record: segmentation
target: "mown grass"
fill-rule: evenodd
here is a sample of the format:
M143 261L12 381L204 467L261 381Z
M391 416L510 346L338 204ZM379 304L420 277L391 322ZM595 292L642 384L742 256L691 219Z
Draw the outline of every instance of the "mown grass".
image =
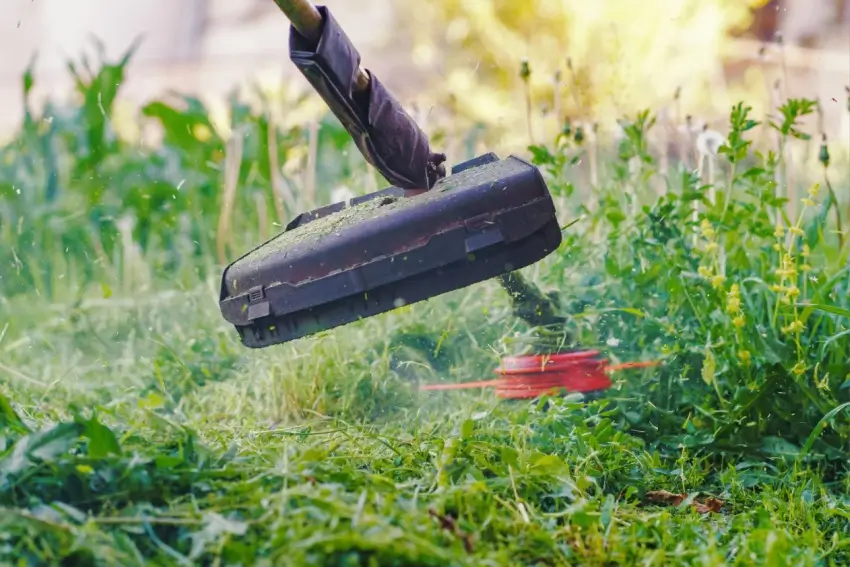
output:
M419 382L476 380L489 375L501 354L521 350L535 334L514 317L505 292L492 281L297 342L259 351L243 349L216 309L220 215L231 215L233 255L259 239L257 227L276 221L270 162L285 160L306 134L293 129L278 147L268 145L268 114L234 102L234 122L246 126L250 149L238 160L240 185L232 208L224 207L220 190L233 146L211 131L203 107L154 105L146 111L166 125L165 142L152 150L117 139L89 99L109 107L103 92L120 68L106 66L98 79L81 85L82 102L44 126L32 108L17 140L3 150L0 214L3 268L0 331L0 555L6 564L123 565L844 565L850 562L850 421L848 417L848 246L837 235L835 194L846 193L848 172L837 156L822 161L816 180L795 189L812 203L791 207L777 182L790 165L777 155L751 146L756 128L766 128L792 144L798 119L815 108L805 101L787 101L774 126L754 124L744 105L731 109L727 143L715 159L712 180L679 165L663 176L644 138L653 121L647 113L624 123L624 138L600 167L600 182L589 190L575 179L592 150L570 131L531 152L545 173L565 221L585 215L565 233L563 249L523 273L553 294L568 323L561 331L576 346L603 348L613 360L660 359L660 368L621 375L605 398L590 402L572 397L515 403L498 401L489 393L421 393ZM328 123L317 161L350 147ZM345 164L331 182L363 183L363 170ZM702 513L693 505L712 497L724 503L719 511ZM661 489L683 497L681 505L657 501Z
M689 449L663 451L628 433L621 414L603 401L551 400L547 403L504 404L487 395L425 395L414 391L409 377L390 369L394 342L387 337L429 321L422 331L435 336L443 328L477 327L448 305L481 294L477 289L339 331L332 336L266 352L244 352L215 314L208 286L188 293L136 306L84 308L81 318L36 326L26 340L5 347L3 363L21 373L4 387L24 423L6 415L6 453L2 461L4 555L38 563L141 565L144 559L158 563L381 565L647 564L718 565L840 565L847 553L848 477L825 479L817 470L768 460L718 462ZM724 500L722 514L700 514L688 507L670 508L645 501L647 491L662 490ZM458 333L459 364L444 375L482 373L493 354ZM454 518L458 534L441 525L440 517ZM508 313L494 286L489 286L493 301ZM104 341L78 339L96 332Z

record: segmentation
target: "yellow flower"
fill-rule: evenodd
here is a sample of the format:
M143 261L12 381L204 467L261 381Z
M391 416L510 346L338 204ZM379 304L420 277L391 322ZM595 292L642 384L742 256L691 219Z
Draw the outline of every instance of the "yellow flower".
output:
M700 275L705 278L709 278L713 275L711 271L708 267L704 266L700 266L698 269L699 276Z
M800 361L792 368L791 372L796 375L800 376L805 373L807 369L805 364L803 361Z
M703 219L701 223L700 228L701 232L705 238L710 240L714 237L716 233L714 229L708 219Z
M785 254L782 259L780 268L776 269L774 273L778 276L784 279L789 278L796 277L797 273L793 258L790 254Z
M782 329L783 332L788 334L797 333L803 330L804 324L799 320L795 320L788 325Z
M715 242L709 242L706 246L706 252L710 253L716 251L718 248L718 244Z
M781 246L777 243L774 243L772 247L774 251L778 251L777 252L781 250Z
M811 265L807 264L803 264L800 266L800 270L804 272L808 272L812 270L813 269Z
M774 234L777 238L782 238L784 235L784 230L780 220L777 224Z
M804 198L802 199L801 200L802 204L808 207L812 207L816 206L816 203L812 200L808 198Z
M211 138L212 134L210 128L203 124L194 124L192 131L193 135L198 141L202 142L206 142Z
M308 156L308 149L306 145L300 144L292 147L286 153L286 158L283 167L283 172L288 176L294 176L301 170Z
M796 226L791 226L793 227L789 227L789 232L790 232L795 235L799 236L803 236L805 234L803 230L800 227Z
M728 313L733 314L738 313L740 310L741 302L739 298L735 297L730 297L727 301L726 309Z
M738 356L741 361L745 366L749 366L749 365L751 361L751 354L748 350L743 350L738 353Z
M810 248L808 244L804 244L802 248L801 256L805 257L809 257L810 255Z
M775 293L780 293L786 290L785 289L785 288L779 285L775 284L774 284L770 286L770 290Z
M730 290L728 294L726 305L726 309L729 314L738 314L741 308L740 291L739 284L734 283L730 286ZM743 326L743 317L737 317L732 323L737 327ZM740 324L736 321L740 318Z
M820 190L820 185L819 183L815 183L812 187L807 190L808 195L813 199L817 198L818 195Z
M744 326L745 322L743 315L739 315L734 318L732 322L733 324L736 328L740 328Z
M792 285L787 288L786 291L786 295L791 299L793 299L800 295L800 291L798 287L797 286L792 284Z
M715 288L721 288L725 279L726 279L724 275L720 274L715 274L711 279L711 285Z

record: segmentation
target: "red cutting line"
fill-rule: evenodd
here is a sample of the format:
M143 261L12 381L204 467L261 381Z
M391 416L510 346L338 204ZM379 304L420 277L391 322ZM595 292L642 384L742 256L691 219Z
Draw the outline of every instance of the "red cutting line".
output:
M536 386L533 379L529 381L526 377L521 379L511 378L460 383L444 384L433 384L421 385L419 389L425 391L456 390L489 387L527 388ZM642 362L631 362L606 366L604 370L608 372L639 368L653 367L659 365L661 361L644 361ZM553 387L549 381L546 389L550 389Z

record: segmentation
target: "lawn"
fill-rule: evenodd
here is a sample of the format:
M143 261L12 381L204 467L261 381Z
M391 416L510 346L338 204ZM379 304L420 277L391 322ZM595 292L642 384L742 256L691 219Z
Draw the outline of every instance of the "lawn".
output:
M230 99L230 138L218 131L201 101L187 97L147 105L131 125L158 124L164 135L154 144L119 135L114 103L125 67L119 62L77 72L79 103L29 109L16 137L0 150L0 558L9 565L821 565L850 565L850 279L843 225L847 226L848 158L798 125L818 107L808 99L787 99L768 124L742 103L730 109L725 142L698 167L692 156L664 167L647 141L654 124L651 112L623 119L622 137L609 148L590 143L575 125L526 153L544 173L566 227L562 249L521 273L546 292L565 322L545 335L525 322L495 280L311 337L263 350L247 350L218 313L221 265L273 234L295 213L329 202L340 184L359 194L381 187L331 117L318 130L277 123L274 102ZM571 348L599 348L613 361L657 360L660 366L614 374L614 386L596 401L573 395L520 402L502 401L490 391L421 392L421 383L474 381L489 377L502 355L519 352L554 336ZM808 167L786 158L785 146L807 147L814 158ZM22 84L27 94L35 78L27 73Z

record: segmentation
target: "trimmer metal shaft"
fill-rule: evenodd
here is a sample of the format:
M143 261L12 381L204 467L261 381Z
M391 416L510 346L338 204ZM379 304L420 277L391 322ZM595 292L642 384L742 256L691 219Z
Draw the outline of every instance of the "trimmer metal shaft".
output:
M316 44L321 36L323 25L322 16L314 5L308 0L274 0L276 4L300 34ZM364 91L368 89L369 83L369 75L360 67L354 87L355 91Z
M440 179L445 176L445 154L431 152L428 137L374 74L361 68L359 52L326 6L316 6L308 0L275 0L276 4L291 22L289 44L291 60L326 103L348 132L367 162L377 169L390 183L410 194L429 190Z

